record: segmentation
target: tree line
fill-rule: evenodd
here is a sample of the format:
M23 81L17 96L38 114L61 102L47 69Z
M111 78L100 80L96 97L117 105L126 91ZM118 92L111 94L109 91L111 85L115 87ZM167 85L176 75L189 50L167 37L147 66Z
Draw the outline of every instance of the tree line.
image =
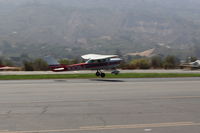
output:
M138 57L130 59L131 58L123 58L123 60L119 68L124 69L173 69L178 68L178 67L180 64L180 59L175 56L171 55L169 55L165 57L158 56L154 56L149 58L145 57ZM38 59L24 60L21 66L23 71L45 71L49 70L48 63L41 58L36 58ZM61 64L68 65L75 64L83 61L79 59L60 59L58 62ZM0 58L0 65L7 66L14 66L14 63L10 60ZM194 61L198 58L194 57L191 57L186 59L186 62Z
M30 61L24 61L23 64L23 69L26 71L45 71L49 70L49 68L47 62L40 58ZM71 59L60 59L58 62L61 64L68 65L75 64L79 62L78 59L74 59L70 60Z
M173 69L177 68L180 64L180 58L179 60L176 56L170 55L169 55L165 57L164 58L160 56L154 56L150 58L140 57L137 59L133 59L129 61L126 61L121 64L121 68L124 69Z

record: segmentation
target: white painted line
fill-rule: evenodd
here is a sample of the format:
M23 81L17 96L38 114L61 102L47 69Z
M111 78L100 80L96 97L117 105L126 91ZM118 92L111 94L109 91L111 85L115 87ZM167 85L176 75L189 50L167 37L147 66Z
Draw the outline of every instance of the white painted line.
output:
M100 126L92 126L82 127L74 129L63 129L47 130L43 130L27 131L10 131L0 130L0 133L46 133L67 132L73 132L90 131L94 131L109 130L126 129L133 129L146 128L146 131L150 131L151 130L147 128L153 128L151 127L158 128L171 127L175 127L192 126L200 126L200 123L188 122L174 122L170 123L158 123L144 124L140 124L124 125L116 125Z
M151 129L144 129L145 132L149 132L153 130Z

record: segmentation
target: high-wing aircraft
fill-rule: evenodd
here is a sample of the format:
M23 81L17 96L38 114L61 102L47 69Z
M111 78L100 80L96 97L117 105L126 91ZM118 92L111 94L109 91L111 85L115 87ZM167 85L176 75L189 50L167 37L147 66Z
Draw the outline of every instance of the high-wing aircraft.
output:
M200 60L196 60L196 61L188 63L182 64L181 63L180 68L183 68L181 69L186 68L193 70L196 69L200 69Z
M110 73L114 74L118 74L119 72L116 68L120 63L123 60L116 55L107 55L91 54L87 54L87 55L80 56L87 61L84 63L68 65L59 64L56 60L51 57L46 57L45 60L46 60L48 64L50 69L55 72L68 71L85 70L97 70L96 75L96 76L105 77L105 73L100 70L114 70Z

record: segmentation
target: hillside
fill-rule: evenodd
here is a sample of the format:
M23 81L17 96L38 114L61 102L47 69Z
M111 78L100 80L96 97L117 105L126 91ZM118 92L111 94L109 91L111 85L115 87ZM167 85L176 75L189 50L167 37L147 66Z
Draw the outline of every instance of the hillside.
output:
M18 56L25 53L32 56L41 57L48 54L58 57L65 57L72 58L87 53L107 53L111 54L119 50L123 53L131 53L159 47L161 52L165 46L166 48L164 54L168 54L174 51L173 54L176 54L181 57L194 55L200 57L200 37L199 39L200 33L200 1L196 0L170 0L166 1L160 0L55 0L0 0L0 55L9 56Z

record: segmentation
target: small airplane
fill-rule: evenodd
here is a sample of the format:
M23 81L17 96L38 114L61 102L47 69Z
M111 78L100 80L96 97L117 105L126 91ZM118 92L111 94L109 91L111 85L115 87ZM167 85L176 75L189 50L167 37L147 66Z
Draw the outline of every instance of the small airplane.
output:
M180 66L181 69L187 68L192 70L199 69L200 69L200 60L196 60L196 61L188 63L182 64Z
M103 78L105 77L105 73L100 70L114 70L111 73L116 75L119 74L120 71L116 70L116 67L119 66L122 59L120 58L116 55L109 55L91 54L87 54L87 55L80 56L87 61L84 63L68 65L59 64L56 60L51 57L45 57L45 61L46 60L48 64L50 69L55 72L69 71L84 70L97 70L96 75L98 78L99 76Z

